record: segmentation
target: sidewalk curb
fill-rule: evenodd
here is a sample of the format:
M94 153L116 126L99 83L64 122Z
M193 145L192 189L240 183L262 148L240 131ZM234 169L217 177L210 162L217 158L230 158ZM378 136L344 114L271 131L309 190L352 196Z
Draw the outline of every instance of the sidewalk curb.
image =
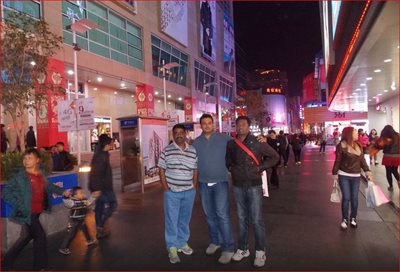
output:
M396 206L394 202L390 200L389 203L393 210L398 214L399 212L399 207ZM363 175L361 173L361 177L365 184L369 183L368 182L368 179ZM365 196L364 192L361 193Z

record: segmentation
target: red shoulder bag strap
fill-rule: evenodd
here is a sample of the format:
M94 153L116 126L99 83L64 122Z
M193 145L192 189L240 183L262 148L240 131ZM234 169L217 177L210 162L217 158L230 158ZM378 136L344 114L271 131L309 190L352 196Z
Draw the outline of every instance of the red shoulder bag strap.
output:
M246 147L241 141L236 138L234 140L236 144L250 156L255 162L258 167L260 164L258 160L251 150Z

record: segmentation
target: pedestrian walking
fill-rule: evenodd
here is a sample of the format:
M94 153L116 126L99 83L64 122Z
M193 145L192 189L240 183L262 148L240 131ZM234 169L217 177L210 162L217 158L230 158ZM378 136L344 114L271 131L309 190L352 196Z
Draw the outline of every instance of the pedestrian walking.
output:
M110 229L105 229L105 225L117 207L117 202L113 188L113 183L112 170L111 168L109 150L113 149L113 140L106 134L101 134L93 156L91 163L91 171L89 177L89 190L97 196L95 207L96 235L97 239L102 239L110 235Z
M246 116L241 116L236 119L236 126L237 138L229 142L227 146L226 159L226 166L231 172L232 176L235 201L239 223L239 238L238 249L231 259L239 261L246 257L250 256L248 244L248 234L249 222L251 222L254 228L255 240L255 253L254 266L261 267L265 266L266 257L265 253L266 249L265 228L262 211L262 198L263 192L262 185L261 172L276 165L279 160L279 155L272 147L265 143L261 143L257 141L256 137L250 134L250 128L251 120Z
M295 164L297 165L301 165L301 156L302 142L298 134L294 134L291 139L290 144L292 145L292 149L294 154Z
M7 145L8 141L5 130L5 125L3 124L1 124L1 137L0 135L1 139L0 138L1 142L1 153L6 153L8 144Z
M327 143L327 139L326 132L324 131L322 131L320 139L320 148L319 152L321 153L325 153L325 148Z
M367 175L369 180L372 180L372 175L366 162L365 159L362 146L358 141L358 132L352 127L345 127L342 132L341 142L336 146L336 156L332 172L334 179L339 181L339 184L342 194L341 208L342 212L342 221L340 225L343 230L348 229L350 203L351 203L350 222L350 226L357 229L357 222L356 222L358 207L358 197L361 175L361 168Z
M369 145L375 145L375 144L379 138L378 134L376 130L377 129L371 129L369 136L368 135L369 141ZM376 154L372 156L370 153L370 164L373 165L373 164L377 165L379 164L377 159L377 155Z
M226 148L227 144L232 138L225 134L215 132L213 118L210 114L203 114L200 118L200 122L202 134L194 140L193 145L196 149L198 157L198 162L199 182L198 186L203 209L209 229L209 239L210 243L205 251L207 255L212 255L222 246L222 252L218 262L224 264L229 263L234 253L234 242L231 225L229 193L228 172L225 165Z
M186 143L186 130L184 124L175 124L172 130L174 142L166 147L162 152L159 159L158 166L160 170L160 177L164 190L164 209L165 231L165 239L170 262L174 264L181 262L177 252L181 252L187 255L193 254L193 250L188 244L190 234L189 225L191 218L195 196L198 176L197 169L198 160L196 150L194 147Z
M286 133L285 135L283 130L280 130L277 138L279 145L279 152L281 159L282 161L283 159L283 166L286 167L287 167L288 157L288 149L289 143ZM281 165L281 162L280 163Z
M70 192L61 188L57 187L48 181L44 174L40 169L40 164L41 160L40 153L35 149L26 149L23 155L23 164L24 168L19 169L15 174L11 176L9 181L6 183L2 193L3 199L12 206L12 211L11 218L23 225L20 236L4 257L4 266L5 270L11 269L16 258L26 245L33 239L34 257L34 261L33 270L39 270L46 269L48 264L46 234L39 220L40 215L45 211L50 211L52 195L54 194L68 196Z
M275 165L269 169L267 170L267 174L269 183L277 188L279 188L279 182L278 167L280 163L280 161L278 161L277 165ZM279 155L281 151L280 142L276 136L276 132L273 130L269 130L268 133L267 142Z
M66 255L70 255L71 253L69 246L72 241L75 237L78 232L78 229L82 231L86 239L86 245L89 246L95 244L96 240L91 238L86 225L85 220L86 215L89 210L94 202L95 198L93 197L87 199L85 192L82 187L77 186L72 189L71 197L62 199L67 208L71 209L70 213L70 217L69 224L67 230L67 234L64 239L59 250L60 253Z
M367 136L366 133L365 134L362 128L358 129L358 141L361 145L363 149L363 153L366 154L368 153L367 149L369 142L368 134Z
M26 146L29 148L35 148L36 146L36 138L35 134L33 130L33 126L29 126L29 130L26 135Z
M399 175L398 168L400 164L400 158L399 133L395 131L391 125L386 125L381 132L380 138L376 142L375 146L379 149L383 149L383 156L382 163L385 167L386 173L386 177L389 185L388 190L393 192L393 181L392 174L397 181L400 189L400 180Z

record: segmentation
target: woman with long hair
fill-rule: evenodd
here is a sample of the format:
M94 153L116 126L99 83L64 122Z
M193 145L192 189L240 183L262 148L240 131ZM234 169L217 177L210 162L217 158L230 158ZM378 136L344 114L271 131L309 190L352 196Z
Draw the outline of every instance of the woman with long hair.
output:
M386 125L381 132L380 138L377 142L378 146L383 150L383 154L382 165L384 165L386 170L386 175L389 185L388 190L393 192L393 185L392 174L396 179L400 186L400 182L398 168L400 164L399 137L399 133L395 131L393 127L389 125Z
M378 134L376 130L377 129L371 129L371 130L368 137L369 139L369 143L374 145L379 138ZM370 154L370 164L373 165L373 164L378 165L377 157L376 153L375 155Z
M358 197L361 175L361 169L363 169L367 174L369 180L372 180L372 175L365 160L362 145L357 141L358 137L358 132L352 127L347 127L343 129L340 143L336 147L336 157L332 171L334 178L339 181L339 185L342 192L342 203L341 201L342 216L341 229L347 229L349 220L349 208L351 203L350 222L350 226L356 229L357 225L356 221L358 206Z

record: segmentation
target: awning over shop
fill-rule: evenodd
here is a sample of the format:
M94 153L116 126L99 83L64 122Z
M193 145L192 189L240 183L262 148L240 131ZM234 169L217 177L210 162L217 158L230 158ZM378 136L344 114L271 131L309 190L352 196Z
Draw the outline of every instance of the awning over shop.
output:
M308 108L304 108L304 122L307 123L320 123L332 121L338 121L363 120L368 119L368 113L366 112L335 112L329 111L327 107L312 107Z

